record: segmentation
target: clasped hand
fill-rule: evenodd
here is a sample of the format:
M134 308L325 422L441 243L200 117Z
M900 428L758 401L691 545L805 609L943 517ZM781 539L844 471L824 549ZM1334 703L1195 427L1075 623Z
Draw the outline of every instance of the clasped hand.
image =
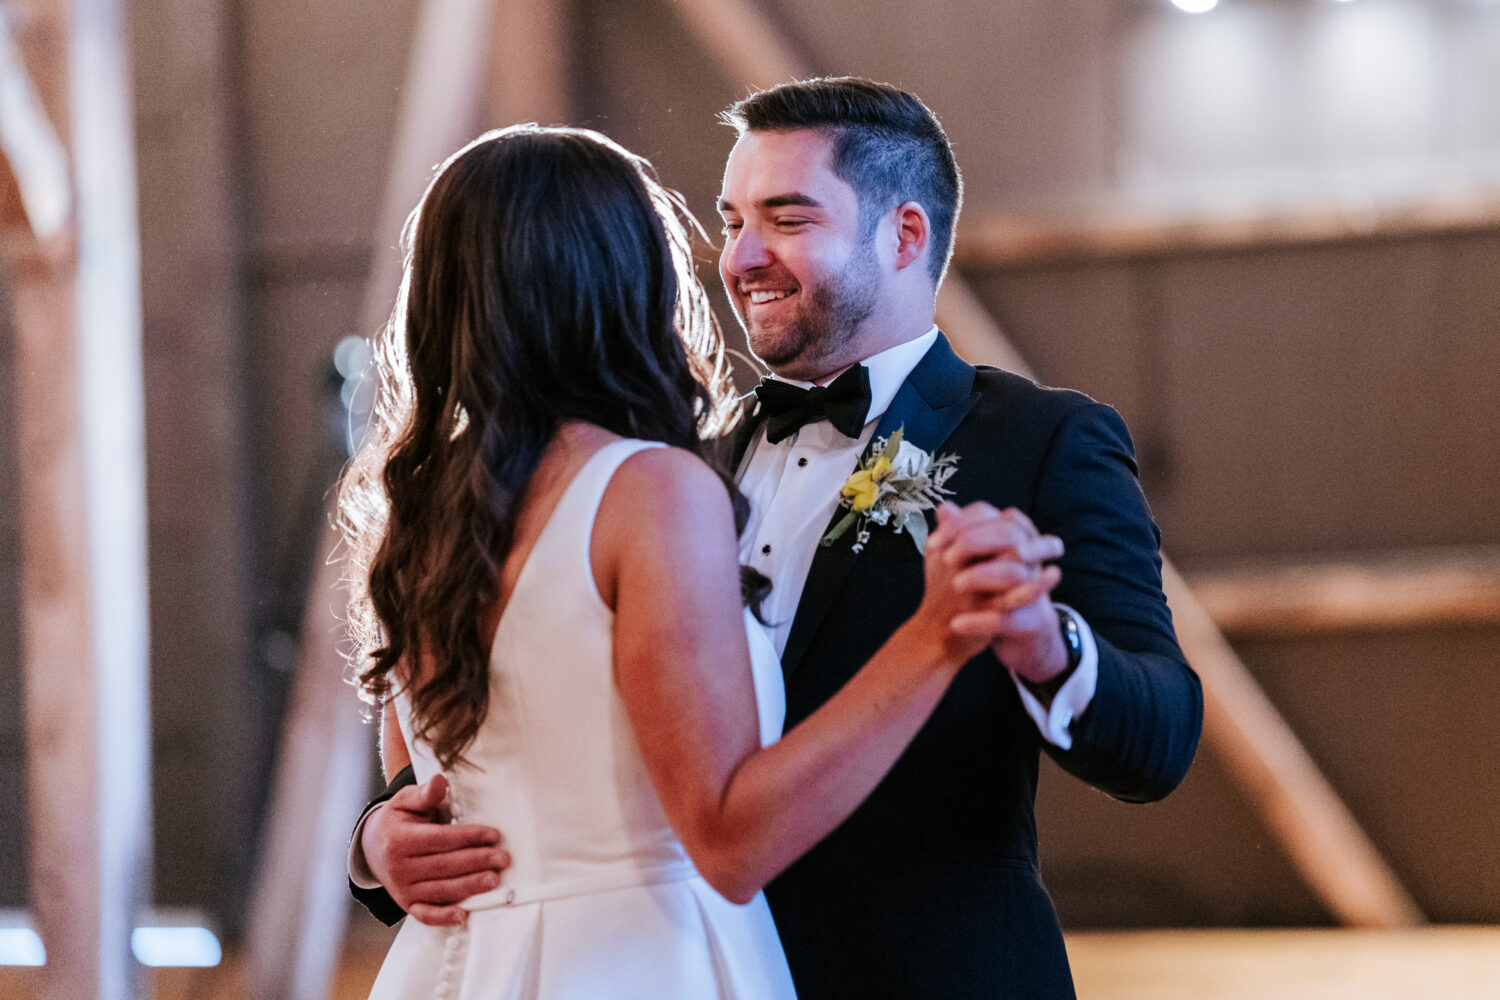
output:
M1063 556L1063 543L1055 536L1041 534L1028 517L1014 507L1002 511L980 501L961 508L949 502L937 508L938 527L929 537L925 551L925 592L919 616L925 613L947 624L948 654L962 662L990 646L998 658L1022 679L1033 684L1044 684L1066 671L1067 658L1050 595L1061 579L1061 570L1049 562Z

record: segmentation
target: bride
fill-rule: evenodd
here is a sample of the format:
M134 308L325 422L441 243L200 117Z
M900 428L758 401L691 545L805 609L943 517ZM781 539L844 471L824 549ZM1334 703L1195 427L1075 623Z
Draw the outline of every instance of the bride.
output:
M987 511L944 507L925 550L926 593L919 608L839 694L778 741L784 708L777 658L754 612L767 582L738 564L736 539L747 505L710 444L736 417L720 339L693 269L684 212L643 161L594 131L518 126L481 136L443 164L407 225L405 271L395 314L379 345L377 421L341 485L341 509L355 577L351 607L361 691L384 711L383 761L388 775L411 763L420 782L445 775L454 819L502 827L509 864L497 884L463 902L468 919L442 927L406 920L375 982L373 997L779 998L794 993L761 887L846 818L902 753L963 663L987 644L999 616L1055 586L1055 569L1009 590L988 573Z

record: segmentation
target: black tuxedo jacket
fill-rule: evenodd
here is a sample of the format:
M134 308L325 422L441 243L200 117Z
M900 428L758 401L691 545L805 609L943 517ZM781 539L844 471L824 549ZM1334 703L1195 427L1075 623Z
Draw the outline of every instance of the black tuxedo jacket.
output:
M1046 751L1065 769L1120 799L1149 802L1178 784L1194 754L1201 726L1202 690L1178 648L1160 583L1159 536L1140 489L1128 433L1115 411L1075 392L1044 388L1018 375L963 363L941 336L904 383L878 426L876 437L904 428L905 439L930 452L955 452L960 462L948 485L959 504L980 500L1025 511L1042 531L1062 537L1066 548L1056 600L1073 606L1093 628L1099 651L1099 684L1089 709L1072 724L1073 747L1065 753L1045 742L1021 704L1009 673L988 652L966 665L909 749L863 805L838 829L768 886L766 892L803 1000L1072 997L1073 989L1058 921L1039 877L1033 808L1040 752ZM790 728L838 690L917 607L923 591L922 559L909 537L876 527L862 553L853 553L849 536L816 553L783 656ZM356 897L388 923L403 915L386 894L356 890ZM741 448L757 428L752 419L741 434ZM385 793L411 781L407 771Z
M1115 411L1076 392L1045 388L1017 375L963 363L940 337L903 385L877 427L877 438L904 427L905 439L927 451L958 454L952 500L1019 508L1067 547L1055 599L1076 608L1095 633L1099 654L1098 689L1087 711L1071 725L1072 748L1064 752L1046 743L1024 709L1009 673L987 652L965 666L915 741L865 803L839 828L768 886L766 892L803 1000L851 997L930 998L1057 998L1074 996L1060 929L1038 873L1034 802L1040 752L1048 752L1062 767L1116 797L1131 801L1155 800L1179 783L1195 752L1202 720L1202 690L1178 647L1160 582L1159 535L1140 489L1128 433ZM909 537L876 527L862 553L853 553L848 536L816 553L784 653L789 727L806 717L842 686L916 608L923 592L922 559Z

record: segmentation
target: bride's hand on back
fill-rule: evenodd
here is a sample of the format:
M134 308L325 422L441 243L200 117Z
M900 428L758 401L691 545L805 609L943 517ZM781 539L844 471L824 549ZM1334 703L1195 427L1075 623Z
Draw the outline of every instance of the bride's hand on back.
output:
M1001 511L982 501L962 507L947 502L937 509L938 527L931 533L924 551L925 592L916 616L931 627L943 629L947 655L962 663L992 644L1024 642L1026 637L1056 634L1058 621L1049 596L1062 577L1058 567L1046 563L1063 555L1063 542L1054 536L1040 534L1025 515L1013 509Z

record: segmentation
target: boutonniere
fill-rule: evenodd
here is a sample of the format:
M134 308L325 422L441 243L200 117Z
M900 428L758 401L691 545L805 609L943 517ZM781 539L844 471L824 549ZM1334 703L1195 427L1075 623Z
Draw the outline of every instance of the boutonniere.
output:
M885 439L876 439L869 454L846 480L840 490L840 506L849 512L821 539L821 545L830 546L852 528L856 528L856 540L852 547L854 552L861 552L870 538L869 524L893 525L894 532L910 534L919 552L923 551L928 533L924 512L936 508L951 491L944 486L956 470L958 455L946 454L936 457L904 440L904 426Z

